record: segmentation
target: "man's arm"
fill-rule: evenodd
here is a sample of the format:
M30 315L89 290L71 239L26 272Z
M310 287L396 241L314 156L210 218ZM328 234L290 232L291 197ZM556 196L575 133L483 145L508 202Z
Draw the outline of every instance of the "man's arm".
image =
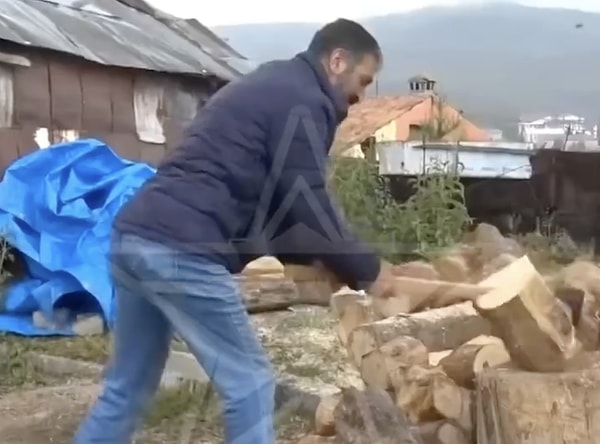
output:
M326 190L325 173L329 147L326 146L327 114L322 108L298 107L288 113L287 119L280 117L276 120L282 123L273 125L273 137L269 149L271 168L269 186L273 187L276 206L271 213L271 223L277 226L276 230L278 234L273 241L273 252L282 262L306 263L318 260L340 280L353 289L367 289L376 279L380 270L380 261L373 251L351 233L335 207ZM280 223L278 213L283 213Z

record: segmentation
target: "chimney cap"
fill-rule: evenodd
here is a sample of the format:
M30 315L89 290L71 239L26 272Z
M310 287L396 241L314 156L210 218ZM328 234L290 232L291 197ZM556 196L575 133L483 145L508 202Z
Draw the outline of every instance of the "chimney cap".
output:
M409 78L408 82L434 82L435 84L436 80L431 75L423 73L412 76L412 77Z

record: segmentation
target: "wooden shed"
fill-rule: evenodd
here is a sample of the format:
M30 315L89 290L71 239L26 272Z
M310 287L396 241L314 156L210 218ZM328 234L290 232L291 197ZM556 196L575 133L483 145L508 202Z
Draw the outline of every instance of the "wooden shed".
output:
M183 131L199 106L222 85L251 70L251 63L197 21L179 19L157 10L142 0L52 0L0 0L0 171L17 158L33 150L46 147L50 144L82 137L96 137L108 143L124 157L156 164L181 138Z

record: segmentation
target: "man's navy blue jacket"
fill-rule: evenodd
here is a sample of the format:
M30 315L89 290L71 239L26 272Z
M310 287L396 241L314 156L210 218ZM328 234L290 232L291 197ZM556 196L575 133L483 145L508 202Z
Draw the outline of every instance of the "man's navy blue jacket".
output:
M264 254L274 255L285 263L309 264L318 259L343 282L355 289L363 289L375 280L381 266L377 256L350 233L325 190L325 174L329 151L337 127L347 114L347 102L330 84L318 59L306 51L289 60L270 62L219 90L196 115L180 145L163 160L157 172L123 208L116 218L115 228L118 232L134 234L191 254L202 255L225 265L231 273L237 273L250 261Z

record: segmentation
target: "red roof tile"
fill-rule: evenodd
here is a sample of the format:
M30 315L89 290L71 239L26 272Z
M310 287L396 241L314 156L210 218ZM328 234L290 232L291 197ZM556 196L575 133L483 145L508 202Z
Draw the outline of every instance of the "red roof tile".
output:
M339 126L333 146L332 153L339 153L345 149L363 141L370 136L377 130L386 125L428 98L427 96L399 96L395 97L378 97L366 99L350 107L347 117Z

